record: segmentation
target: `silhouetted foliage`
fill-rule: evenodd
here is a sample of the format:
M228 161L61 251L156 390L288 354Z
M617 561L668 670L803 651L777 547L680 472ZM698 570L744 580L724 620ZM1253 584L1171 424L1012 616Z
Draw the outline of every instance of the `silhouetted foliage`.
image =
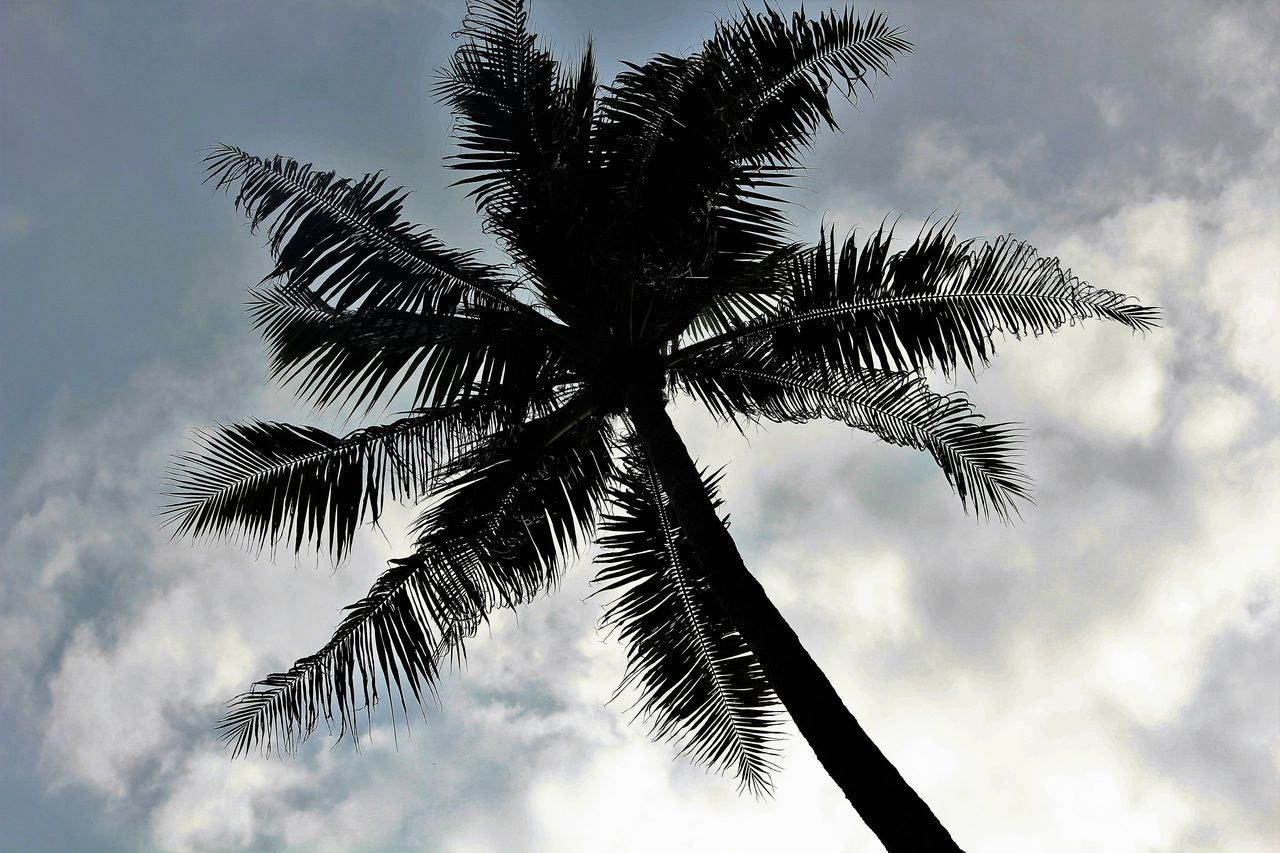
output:
M870 743L749 575L718 514L715 478L700 477L661 409L666 396L687 393L725 422L833 419L933 457L966 508L1009 519L1030 488L1016 464L1016 429L984 422L963 395L930 392L923 371L973 370L992 356L994 334L1039 335L1082 319L1110 319L1137 331L1153 327L1157 313L1115 293L1090 287L1017 240L963 241L953 236L954 221L935 222L900 248L883 226L861 243L825 232L812 248L794 243L773 192L786 185L821 127L836 127L832 90L853 98L911 47L881 14L748 12L728 21L692 56L659 55L600 86L589 43L577 62L562 64L529 32L522 0L473 0L437 92L453 111L459 153L449 160L512 265L495 267L402 218L405 191L375 173L353 181L280 157L262 159L223 145L207 157L208 177L265 236L275 265L253 296L250 312L269 345L273 375L315 406L362 417L394 400L412 400L402 417L339 437L311 427L255 422L203 432L197 450L177 458L168 513L178 533L347 554L359 525L379 519L383 500L422 501L413 554L397 560L347 613L328 645L235 699L219 731L235 750L291 751L323 722L356 739L370 707L390 696L406 716L495 609L516 607L551 589L584 545L599 538L599 591L612 597L603 618L628 648L624 683L640 692L639 714L696 761L730 772L752 793L768 792L784 706L861 814L891 849L957 849L935 818Z

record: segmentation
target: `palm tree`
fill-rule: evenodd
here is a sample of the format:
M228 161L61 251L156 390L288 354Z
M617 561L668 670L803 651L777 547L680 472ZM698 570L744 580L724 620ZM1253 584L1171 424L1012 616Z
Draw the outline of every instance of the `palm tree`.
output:
M413 553L396 560L345 616L327 645L233 700L219 732L235 750L291 751L323 722L356 739L369 706L387 698L393 719L424 703L490 612L523 604L555 587L565 566L591 541L599 543L599 586L613 596L604 617L628 648L626 675L654 732L707 766L734 773L746 791L768 792L783 708L862 818L891 851L958 850L949 834L857 723L745 564L721 516L714 478L694 463L665 410L669 397L686 393L726 423L833 419L932 456L965 506L981 516L1012 517L1030 485L1014 463L1014 428L983 422L963 395L930 392L923 370L971 370L989 360L993 334L1041 334L1090 317L1148 330L1157 314L1119 294L1087 286L1020 241L959 241L950 220L929 224L903 248L884 225L861 242L825 231L814 247L794 244L772 192L786 185L821 125L836 127L828 96L835 87L851 98L911 47L880 15L747 13L722 23L692 57L659 55L599 86L589 42L578 62L561 65L529 32L522 0L473 0L438 92L453 110L460 153L450 160L511 263L500 268L449 247L401 217L405 192L376 174L349 181L281 157L262 159L222 146L207 156L208 175L267 236L275 267L254 294L250 311L269 344L274 374L314 405L362 417L399 401L408 407L396 420L339 436L315 428L257 421L212 429L174 467L169 514L178 534L229 536L257 545L324 548L341 560L361 523L377 522L384 500L420 500Z

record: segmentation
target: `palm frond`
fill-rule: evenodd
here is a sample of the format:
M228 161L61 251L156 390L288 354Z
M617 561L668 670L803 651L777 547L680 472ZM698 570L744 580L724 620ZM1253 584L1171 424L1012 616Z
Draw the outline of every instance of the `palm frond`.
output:
M742 177L744 184L736 195L723 197L710 216L712 250L695 273L675 278L661 287L646 332L637 336L661 342L684 336L702 337L727 331L778 309L785 294L786 279L777 272L782 263L801 248L785 239L789 225L784 215L767 202L778 201L765 193L766 188L782 186L785 174L776 170L769 174L761 168L753 178Z
M450 167L478 173L458 183L475 185L471 192L481 210L492 209L499 214L512 212L508 209L529 179L546 168L551 141L544 132L555 97L559 68L549 53L537 47L536 37L528 31L527 11L522 0L469 0L459 36L461 40L437 86L437 94L450 105L455 115L454 133L463 152L451 158Z
M739 165L723 119L724 103L713 73L701 55L685 58L661 55L642 65L630 65L602 96L595 138L601 183L606 193L609 249L638 286L661 287L709 275L714 264L732 264L742 255L765 254L786 243L786 217L768 204L762 189L786 184L787 173L763 164ZM683 303L688 301L688 289L676 286L670 290Z
M837 126L829 104L829 89L838 79L849 97L859 84L869 91L868 74L886 74L894 57L911 49L898 29L890 29L880 12L861 20L852 10L830 11L813 20L801 9L788 20L770 7L761 13L744 12L740 17L720 22L713 37L692 58L659 55L642 65L627 64L601 100L601 114L606 150L618 148L622 182L632 203L652 193L662 196L666 183L703 183L690 177L725 176L728 166L796 166L795 150L810 142L820 123ZM684 169L673 168L683 159Z
M435 693L443 664L464 654L463 644L495 608L518 606L553 586L566 559L592 531L612 473L611 434L606 423L571 406L559 415L527 426L518 437L482 445L491 463L480 473L459 462L466 481L454 484L425 517L413 556L394 561L365 597L351 607L329 643L314 655L300 659L287 671L270 675L233 701L218 730L237 755L256 747L268 752L290 751L313 733L320 720L358 741L361 711L367 719L383 693L395 699L408 719L407 691L420 706Z
M681 132L685 100L693 96L693 90L704 74L700 56L682 57L661 53L642 65L624 61L625 68L604 91L600 104L599 142L602 165L608 168L619 195L614 200L630 208L648 193L648 182L654 173L653 160L658 150L671 135Z
M466 582L471 569L464 556L444 547L408 561L393 561L364 598L350 606L330 641L313 655L299 659L287 671L270 674L228 703L228 710L216 728L220 739L232 747L235 758L256 748L266 755L291 753L314 732L322 718L330 732L337 724L339 735L359 743L362 713L371 728L371 712L382 692L398 698L407 726L408 714L405 687L423 709L428 695L435 698L443 664L463 655L463 641L474 634L487 612L485 604Z
M529 309L509 295L514 283L475 259L475 253L451 250L427 231L400 220L407 192L401 187L386 189L386 179L374 172L355 182L281 156L262 159L233 146L219 145L206 158L207 178L218 190L235 188L234 205L245 213L253 230L266 225L275 268L267 278L283 280L288 287L305 288L340 310L364 304L427 313L449 313L468 301L496 302L521 313Z
M490 436L450 462L449 471L453 476L445 493L421 515L415 524L418 548L425 547L438 536L461 537L484 556L493 579L492 590L508 605L521 603L554 583L564 554L576 551L594 530L595 518L613 468L610 422L595 411L587 398L575 398L550 415Z
M514 259L536 273L554 254L547 242L557 242L555 232L564 232L581 212L564 201L580 197L578 192L565 193L584 179L596 85L593 51L588 44L576 69L566 71L529 31L527 9L523 0L469 0L458 45L436 88L455 114L454 134L462 151L447 163L452 168L472 173L457 183L470 187L478 209Z
M935 460L965 507L983 518L993 514L1007 522L1018 515L1018 501L1030 500L1031 482L1017 465L1019 429L1011 423L986 424L963 393L940 395L930 390L921 375L879 370L815 370L799 364L779 365L738 354L732 359L694 361L678 373L678 382L722 418L762 417L775 422L801 423L818 418L837 420L875 435L887 443L928 452Z
M622 468L610 494L615 510L601 522L598 592L615 594L603 617L603 625L614 628L627 647L628 665L619 691L630 684L641 692L639 714L649 722L655 737L679 743L680 752L713 769L733 771L743 788L759 796L770 791L777 750L779 704L754 654L729 621L701 571L691 547L675 520L670 503L638 442L629 440ZM718 508L715 477L703 477L708 499Z
M829 101L831 87L838 82L847 97L853 98L859 85L870 93L869 75L888 75L890 63L900 54L911 52L912 46L902 36L902 28L890 29L883 13L875 12L863 19L851 9L825 11L817 19L810 19L801 8L788 20L770 7L763 12L721 24L703 50L709 64L720 76L732 107L727 112L735 154L741 159L795 165L797 150L809 146L820 123L838 129Z
M351 411L367 413L408 386L414 388L414 406L448 406L480 386L492 387L502 377L508 393L533 396L558 380L565 366L560 349L548 347L547 337L533 333L504 309L470 306L463 314L427 314L374 307L337 310L306 290L271 288L257 291L250 309L257 327L262 331L271 350L273 377L292 387L300 397L320 408L336 405ZM529 370L539 365L537 382Z
M821 120L836 126L827 98L833 82L841 81L849 93L872 73L885 73L894 54L910 48L878 13L863 21L850 11L828 13L811 20L801 10L788 21L774 9L722 22L697 55L687 58L662 55L620 73L601 101L596 137L603 184L611 188L612 208L607 214L618 223L609 236L622 238L617 253L634 259L638 283L649 282L666 291L642 310L654 337L681 330L692 318L716 322L716 312L702 313L706 307L738 301L704 285L738 277L739 268L786 247L788 223L773 192L787 186L799 162L795 151L811 142Z
M439 465L459 446L492 431L498 421L492 408L470 400L464 404L414 415L386 425L367 427L340 437L313 427L259 421L221 427L197 434L198 450L178 455L170 476L166 522L175 526L174 535L241 537L255 548L287 542L296 551L309 542L341 559L351 544L356 529L366 518L376 524L384 499L410 500L428 488Z
M971 371L994 355L992 338L997 331L1015 336L1047 334L1069 323L1091 319L1114 320L1138 332L1149 330L1159 321L1159 310L1138 304L1128 296L1084 284L1052 258L1041 257L1032 246L1005 236L981 245L955 239L952 233L953 220L926 227L911 245L898 253L891 250L892 228L881 227L859 248L852 234L837 254L834 237L824 234L816 249L789 265L790 293L778 312L684 348L680 360L711 351L727 352L741 343L767 344L778 362L801 360L812 365L843 364L859 369L913 370L931 365L949 374L961 365Z
M800 244L785 245L765 252L760 245L746 246L749 237L739 243L740 251L718 252L707 275L696 281L678 283L683 299L672 299L671 320L664 331L677 342L702 339L736 330L764 316L775 314L785 303L788 293L787 267L804 250ZM721 236L732 233L732 229L724 229ZM678 313L677 305L683 307L683 313Z

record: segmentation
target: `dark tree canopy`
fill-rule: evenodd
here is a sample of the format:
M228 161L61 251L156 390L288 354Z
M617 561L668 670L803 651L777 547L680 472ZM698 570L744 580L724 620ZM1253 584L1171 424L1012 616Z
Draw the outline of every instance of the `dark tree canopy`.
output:
M349 607L329 644L234 700L219 732L235 750L291 751L321 723L357 739L373 704L389 699L394 717L425 701L492 611L521 605L550 590L583 547L596 540L604 619L628 649L624 683L640 691L640 716L694 760L732 773L751 792L769 791L780 718L788 712L857 808L892 849L910 849L910 809L887 794L896 772L843 752L841 726L857 726L745 568L723 524L715 477L695 468L662 410L666 399L685 394L727 423L835 420L931 456L965 507L981 517L1011 518L1030 488L1016 462L1017 428L985 422L964 395L930 391L924 371L971 371L989 361L997 336L1041 335L1082 319L1110 320L1141 332L1154 326L1158 313L1121 295L1089 286L1015 238L962 241L948 218L901 242L888 226L842 241L826 230L814 246L796 243L775 193L792 179L820 129L836 127L832 94L854 98L912 47L882 14L740 12L690 56L659 55L600 85L590 44L574 62L559 62L531 32L521 0L473 0L437 93L454 113L458 153L448 161L510 263L496 267L403 219L405 191L377 173L349 180L279 156L265 159L222 145L207 156L208 177L265 236L275 265L252 296L251 315L267 341L273 375L315 406L362 418L395 402L408 407L393 420L339 436L311 427L256 421L213 429L174 467L169 514L178 534L234 537L258 547L317 548L343 558L362 524L378 521L384 500L419 503L413 553L393 562L364 598ZM843 761L867 779L868 800L834 768Z

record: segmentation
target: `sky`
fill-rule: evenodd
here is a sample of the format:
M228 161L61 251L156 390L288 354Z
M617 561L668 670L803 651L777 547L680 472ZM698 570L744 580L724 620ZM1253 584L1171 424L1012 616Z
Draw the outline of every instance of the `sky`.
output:
M993 365L957 383L992 420L1021 422L1037 501L1018 525L975 523L928 458L828 423L733 432L678 401L674 417L701 463L728 466L722 490L742 554L855 714L968 851L1271 851L1280 844L1280 355L1280 15L1270 2L884 2L879 7L917 46L814 149L791 215L798 239L815 240L822 222L845 232L899 216L905 232L932 214L957 214L962 237L1020 236L1094 284L1164 307L1165 325L1146 337L1092 322L1038 340L1000 341ZM228 697L319 646L389 559L403 553L410 508L394 509L343 564L174 540L157 523L165 465L197 427L260 416L342 429L267 382L263 348L244 311L245 290L270 269L261 238L248 234L228 201L201 186L200 149L216 142L295 157L350 176L381 169L414 191L407 212L453 245L495 252L441 159L451 153L449 117L430 92L464 8L454 0L243 0L110 3L8 0L0 4L0 799L0 850L845 851L880 850L798 736L787 738L774 798L758 801L650 739L613 692L624 666L623 648L599 630L588 554L552 596L493 620L424 721L396 737L385 720L360 752L318 734L295 759L231 759L210 734ZM725 2L537 0L532 24L568 59L592 32L605 77L658 51L689 53L734 6Z

